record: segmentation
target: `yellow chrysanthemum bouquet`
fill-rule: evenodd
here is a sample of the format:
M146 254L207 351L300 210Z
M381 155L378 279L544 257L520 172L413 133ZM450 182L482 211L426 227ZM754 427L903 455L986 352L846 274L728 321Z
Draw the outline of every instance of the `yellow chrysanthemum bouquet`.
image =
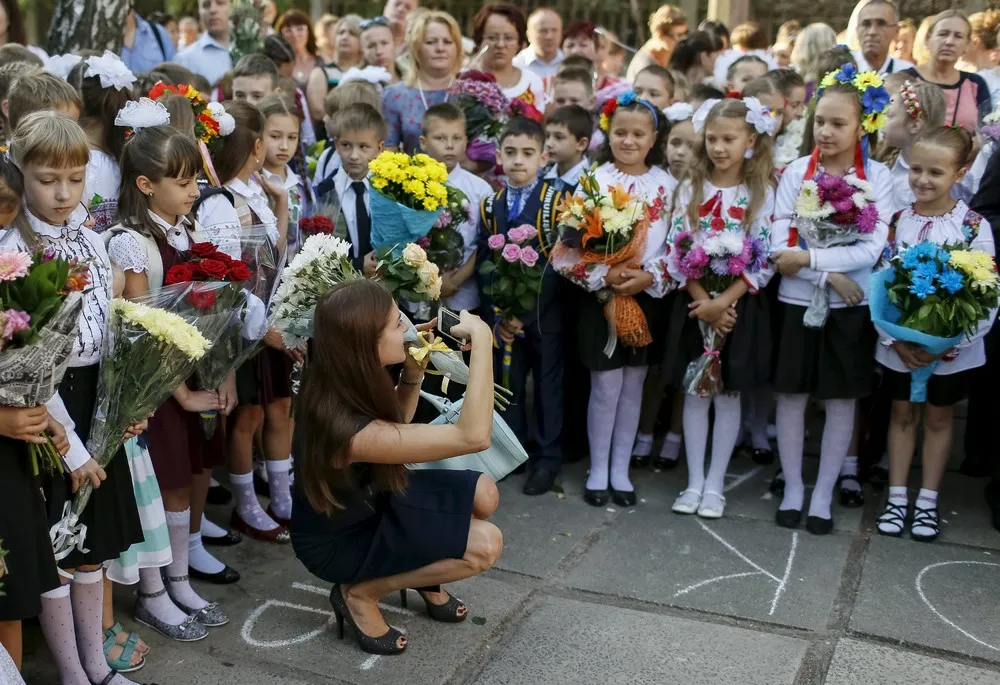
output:
M369 164L370 175L369 180L373 190L371 198L371 244L376 248L391 248L396 252L401 251L404 246L426 236L447 204L448 196L447 182L448 174L446 166L422 152L411 156L405 153L385 151Z
M981 327L991 322L1000 297L1000 284L993 256L981 250L971 249L966 245L938 245L928 240L905 248L892 259L889 268L872 275L869 291L869 304L874 325L894 339L918 345L932 355L939 357L979 332ZM935 360L928 365L911 371L911 402L926 401L926 384L940 360Z
M161 308L123 299L114 299L111 304L98 390L97 407L87 448L98 465L105 468L122 447L128 427L149 417L194 370L197 362L205 356L222 329L212 324L212 330L203 332L184 317ZM77 523L90 498L92 488L88 481L77 493L71 505L67 502L62 519L54 529L53 546L57 560L64 558L75 549L85 550L86 527ZM154 299L155 295L149 298L154 304L165 304Z

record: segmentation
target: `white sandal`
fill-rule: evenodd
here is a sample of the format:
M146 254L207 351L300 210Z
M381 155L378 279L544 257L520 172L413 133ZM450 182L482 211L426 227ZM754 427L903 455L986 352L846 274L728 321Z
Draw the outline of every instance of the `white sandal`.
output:
M702 518L711 519L717 519L722 518L725 509L726 499L722 494L714 492L703 492L701 503L697 511L697 515ZM705 500L707 496L717 497L720 503L715 506L710 506L705 504Z
M702 494L700 491L692 489L685 489L676 499L672 507L672 512L687 515L694 514L699 510ZM697 496L693 498L685 498L688 494L693 494Z

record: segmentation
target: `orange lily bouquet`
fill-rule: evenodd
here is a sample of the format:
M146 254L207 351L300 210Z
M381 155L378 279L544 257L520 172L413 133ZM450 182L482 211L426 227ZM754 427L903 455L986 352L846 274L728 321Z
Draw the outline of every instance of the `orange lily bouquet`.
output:
M609 186L606 191L601 188L595 176L595 168L581 176L578 194L566 197L559 207L560 241L555 250L555 258L564 265L569 261L575 263L565 275L575 281L585 281L587 273L597 265L615 266L623 263L632 268L639 268L645 249L647 232L651 222L658 220L663 209L662 202L651 204L637 198L621 185ZM598 292L599 299L605 303L605 316L609 324L609 340L604 352L610 357L618 340L630 347L644 347L652 342L648 324L642 311L634 297L613 293L609 288Z

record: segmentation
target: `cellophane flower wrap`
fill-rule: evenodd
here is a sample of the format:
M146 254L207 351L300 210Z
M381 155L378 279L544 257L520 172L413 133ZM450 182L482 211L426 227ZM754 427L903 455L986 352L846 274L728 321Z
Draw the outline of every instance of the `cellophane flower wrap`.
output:
M167 310L185 306L184 299L191 292L192 284L182 284L165 288L138 301L112 299L98 386L95 414L87 449L100 467L106 467L122 446L126 429L132 424L150 416L193 371L196 364L211 348L211 337L217 336L221 329L210 319L192 322L191 310L184 316ZM85 553L86 527L78 523L92 493L92 487L88 481L77 492L71 504L67 502L61 519L50 531L56 560L64 559L76 548ZM199 323L215 335L208 337L197 327Z
M640 267L646 244L646 236L650 223L658 221L664 209L661 199L652 204L644 202L620 185L601 188L595 176L596 169L592 168L581 177L577 194L564 198L559 209L560 240L553 252L562 261L571 261L575 263L573 270L584 274L595 265ZM648 323L639 305L633 296L615 294L608 288L597 293L604 306L604 312L608 325L608 340L604 352L609 357L613 354L619 340L627 346L636 348L648 346L652 341Z
M449 90L449 100L461 109L465 116L467 138L473 151L469 157L474 161L486 162L496 164L496 146L500 132L508 119L511 102L505 95L493 75L479 71L469 70L460 73Z
M221 281L230 285L220 289L219 298L213 306L223 318L229 312L222 331L209 352L197 364L195 374L199 389L214 390L220 387L228 375L256 353L267 330L267 309L278 274L278 254L263 226L241 231L239 259L233 259L213 248L210 242L195 243L191 248L192 261L187 263L198 265L198 259L215 259L226 263L228 271ZM217 411L200 412L200 422L206 439L212 439L217 425ZM201 280L196 273L195 281Z
M543 270L539 252L531 245L538 231L531 225L523 225L509 230L506 236L500 233L490 236L487 243L491 251L491 259L479 266L479 273L485 277L484 293L492 299L497 326L503 321L536 310L537 299L541 291ZM510 371L513 343L503 342L502 385L505 389L510 387Z
M687 280L696 280L714 297L723 292L746 273L754 273L764 268L767 260L767 248L762 240L753 238L727 224L735 221L737 229L743 216L733 217L733 211L745 209L733 206L727 217L702 217L702 224L721 220L724 224L719 230L712 230L710 225L696 232L684 231L674 236L671 253L676 269ZM711 397L725 392L721 366L721 351L726 338L708 324L699 320L699 326L703 339L703 354L688 365L682 381L684 392L702 398Z
M464 263L465 241L459 228L465 223L471 221L470 213L471 209L470 203L464 192L450 185L447 188L447 203L428 235L415 242L426 251L428 259L435 264L445 273L456 269Z
M79 318L84 302L84 291L89 284L89 267L76 261L57 258L52 251L25 252L13 249L2 249L0 253L0 406L27 408L44 404L54 396L65 373L77 336ZM34 473L64 471L63 461L52 443L48 441L45 445L29 444L29 453Z
M981 324L990 320L1000 297L1000 287L994 258L986 252L961 246L942 246L924 240L905 249L892 259L889 268L872 274L869 292L869 305L874 325L894 339L919 345L933 355L941 354L976 334ZM927 366L911 370L911 402L926 402L927 384L939 362L935 361Z
M371 190L371 243L375 248L388 247L399 250L407 244L426 236L437 220L448 199L447 187L448 173L445 165L422 153L411 155L400 152L384 151L369 164Z
M440 298L442 283L439 267L430 261L424 249L413 242L404 247L399 257L394 257L391 249L382 248L379 252L379 259L376 271L376 278L382 281L397 299L412 303L435 301Z

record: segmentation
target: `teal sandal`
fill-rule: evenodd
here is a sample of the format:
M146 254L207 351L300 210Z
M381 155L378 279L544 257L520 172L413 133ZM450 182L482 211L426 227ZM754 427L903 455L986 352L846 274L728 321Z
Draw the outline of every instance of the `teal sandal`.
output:
M125 631L124 627L119 623L115 623L115 625L103 632L106 639L112 636L116 637L123 632L127 632L129 636L128 642L134 639L136 644L136 650L143 656L147 656L150 650L149 645L145 645L146 649L143 652L139 644L142 640L137 631Z
M132 665L132 657L136 652L139 640L138 633L131 633L125 643L120 645L117 641L117 637L123 630L119 623L105 631L106 638L103 644L103 651L109 667L115 671L122 673L129 673L141 669L145 663L145 658L141 657L137 665ZM123 650L117 659L110 659L110 651L117 646Z

